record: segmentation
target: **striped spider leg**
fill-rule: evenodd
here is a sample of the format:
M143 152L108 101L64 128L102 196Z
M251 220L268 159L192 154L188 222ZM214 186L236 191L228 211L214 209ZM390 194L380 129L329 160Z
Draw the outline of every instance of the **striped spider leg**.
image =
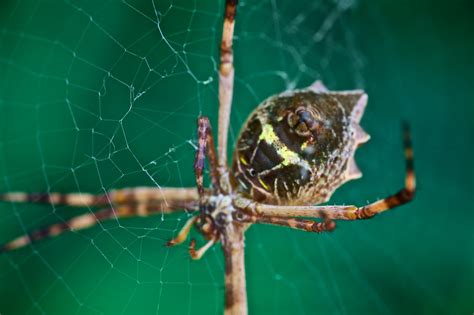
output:
M212 185L212 194L217 195L222 193L220 186L218 164L210 122L207 117L198 117L198 149L196 153L194 164L195 177L199 203L199 215L190 218L185 224L176 237L167 243L168 247L180 244L186 240L193 225L205 225L206 219L204 215L207 205L208 198L203 183L203 172L205 164L206 156L208 157L211 170L210 174ZM209 242L202 248L196 251L195 246L196 242L192 239L189 249L190 256L194 259L200 259L202 256L217 240L216 236L204 227L203 232L204 236L209 238Z
M67 194L51 193L33 193L13 192L0 194L0 200L12 202L44 203L54 205L62 205L76 207L101 207L102 209L92 213L87 213L76 216L66 221L50 225L31 232L15 239L1 247L0 252L4 252L17 249L46 238L57 236L66 231L72 230L76 231L89 228L103 221L134 216L145 216L169 213L183 210L192 211L198 210L198 194L194 188L172 188L139 187L135 188L113 190L101 195L95 195L84 193L71 193Z

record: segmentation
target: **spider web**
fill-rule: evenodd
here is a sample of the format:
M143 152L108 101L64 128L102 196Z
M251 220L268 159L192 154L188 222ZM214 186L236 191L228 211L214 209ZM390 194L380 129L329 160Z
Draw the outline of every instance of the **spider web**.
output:
M1 191L106 193L109 189L140 186L194 186L192 164L196 142L195 120L199 114L209 115L216 130L218 53L222 24L223 1L146 0L98 1L12 1L3 2L0 17L0 100L1 116L0 159ZM223 307L223 281L224 269L220 247L215 245L200 262L189 260L186 245L170 248L163 246L179 229L188 217L186 213L111 220L84 231L70 232L0 257L0 314L68 314L221 314ZM351 0L331 1L247 1L239 3L235 42L236 78L230 142L235 141L240 127L251 110L265 98L278 92L308 85L317 79L323 79L327 86L335 89L364 88L365 58L357 44L352 12L358 5ZM353 312L389 313L389 307L376 289L377 285L361 273L364 263L349 248L357 230L357 241L375 248L377 259L399 262L397 256L361 230L369 225L362 223L363 228L344 226L346 232L318 236L273 227L255 226L247 233L247 271L250 309L258 313L312 313L316 308L323 313L345 314ZM1 240L6 241L40 226L63 221L80 213L94 212L99 209L29 204L2 203L0 212ZM360 202L360 195L345 189L333 202ZM387 177L397 183L401 160ZM391 182L375 191L381 196L391 192ZM387 135L390 142L397 143L397 129ZM360 161L361 166L373 172L378 169ZM362 196L373 199L368 189L362 189ZM366 149L361 158L377 151ZM405 272L411 280L415 276L406 268ZM427 294L443 301L428 289Z

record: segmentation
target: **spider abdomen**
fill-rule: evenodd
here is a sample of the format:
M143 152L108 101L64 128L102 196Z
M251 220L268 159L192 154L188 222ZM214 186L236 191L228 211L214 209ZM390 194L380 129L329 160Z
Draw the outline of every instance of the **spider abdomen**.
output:
M335 189L348 180L360 177L361 173L358 170L353 159L355 150L359 144L368 140L368 136L358 125L368 98L362 91L332 92L311 87L307 89L278 95L269 98L256 108L244 125L237 141L232 166L232 180L236 190L240 193L245 194L257 201L273 204L315 204L327 201Z

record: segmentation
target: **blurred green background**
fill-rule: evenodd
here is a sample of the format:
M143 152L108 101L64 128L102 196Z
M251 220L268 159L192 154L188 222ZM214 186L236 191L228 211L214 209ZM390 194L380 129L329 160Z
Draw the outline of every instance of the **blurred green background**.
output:
M330 203L363 204L397 191L403 183L403 161L399 121L407 120L412 124L419 189L415 202L368 221L340 223L335 233L318 235L269 226L254 226L247 232L246 261L250 314L470 314L474 313L473 152L474 117L473 60L474 5L469 1L359 1L245 0L239 4L235 40L236 81L231 136L232 143L246 117L255 106L270 95L321 79L332 89L364 88L369 93L369 104L362 123L373 139L357 153L357 161L365 176L340 188ZM3 0L0 6L0 191L74 191L99 193L112 188L142 186L192 186L194 182L192 167L196 117L200 114L208 115L216 127L218 47L221 32L223 1L157 0L95 1ZM70 233L0 256L0 314L221 314L223 309L223 261L220 246L216 246L199 262L189 260L186 245L170 249L162 246L179 228L188 215L180 214L105 222L89 230ZM0 203L0 244L37 227L64 220L77 214L97 210L43 205Z

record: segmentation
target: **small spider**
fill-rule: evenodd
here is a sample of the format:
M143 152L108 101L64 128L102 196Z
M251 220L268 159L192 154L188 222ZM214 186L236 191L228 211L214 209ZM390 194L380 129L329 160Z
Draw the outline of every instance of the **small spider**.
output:
M413 170L413 157L408 129L404 129L406 168L405 187L396 194L362 207L352 206L314 206L329 200L334 191L345 182L362 176L354 161L355 149L370 138L359 125L367 100L367 95L361 90L337 92L327 90L321 82L317 81L308 88L287 92L268 98L251 113L238 138L233 157L232 168L228 167L226 151L234 77L232 41L237 0L226 0L219 70L219 112L217 153L215 148L210 123L207 117L198 117L198 135L199 143L194 164L197 188L168 188L142 187L114 190L99 196L81 193L61 194L54 193L36 194L13 192L1 194L0 200L15 202L41 202L74 206L109 207L96 212L81 215L62 223L58 223L19 237L0 248L1 253L16 249L45 238L56 236L66 231L88 228L106 219L167 213L185 210L194 214L185 224L176 237L168 242L169 247L179 244L186 240L191 229L194 225L209 242L197 250L193 239L188 250L192 259L200 259L211 246L221 242L225 259L225 314L247 314L247 300L244 261L244 233L254 223L273 224L311 232L334 231L336 220L355 220L371 218L377 214L405 203L413 198L415 190L415 178ZM211 189L203 187L203 171L207 155L210 165Z

